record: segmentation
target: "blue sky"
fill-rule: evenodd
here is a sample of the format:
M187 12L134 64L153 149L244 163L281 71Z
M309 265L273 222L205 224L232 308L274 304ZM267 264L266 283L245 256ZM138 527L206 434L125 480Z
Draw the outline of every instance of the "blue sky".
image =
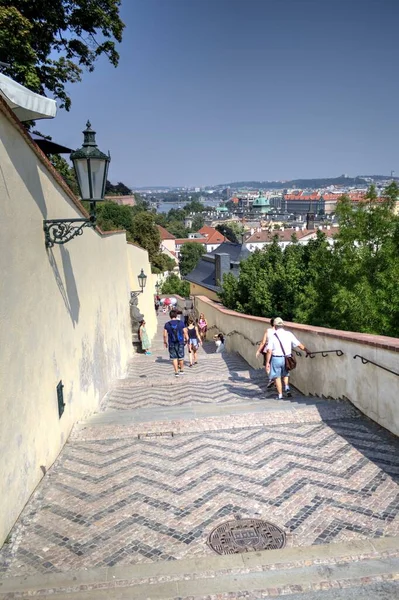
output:
M102 57L93 73L86 73L81 84L71 85L72 107L71 112L60 111L54 121L41 121L39 129L72 148L80 145L85 122L89 117L97 133L99 148L111 151L110 179L132 186L159 185L207 185L240 180L267 180L327 176L390 173L392 168L399 176L399 37L397 31L399 0L123 0L121 15L126 24L119 67L115 69Z

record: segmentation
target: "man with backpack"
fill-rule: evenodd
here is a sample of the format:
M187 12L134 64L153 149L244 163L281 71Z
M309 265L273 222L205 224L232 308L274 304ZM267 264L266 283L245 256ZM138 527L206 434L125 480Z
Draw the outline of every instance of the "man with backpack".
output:
M183 374L184 362L184 345L188 340L189 338L187 330L183 322L177 319L177 311L173 308L170 312L170 320L165 324L164 329L163 336L165 347L169 349L169 355L174 367L175 377L179 377L180 374Z

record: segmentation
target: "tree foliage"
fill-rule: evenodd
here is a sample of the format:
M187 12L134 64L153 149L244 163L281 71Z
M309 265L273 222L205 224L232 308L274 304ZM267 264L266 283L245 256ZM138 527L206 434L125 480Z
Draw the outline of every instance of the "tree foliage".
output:
M72 103L67 90L68 84L80 81L84 68L90 72L94 70L96 60L103 55L107 56L112 65L117 66L120 58L114 42L121 42L124 25L119 16L120 0L1 0L0 5L0 56L2 61L11 65L4 69L4 73L33 91L44 94L48 91L60 100L60 106L68 111Z
M366 201L355 209L347 196L340 198L337 208L340 227L332 248L321 230L306 246L299 245L293 235L293 244L282 251L276 239L261 251L257 250L242 264L238 281L230 274L225 276L221 296L223 302L227 307L250 314L270 317L278 314L287 320L334 328L399 337L399 217L394 214L394 205L399 196L398 186L394 182L385 191L384 199L378 199L373 186L368 192Z
M181 274L184 276L191 272L197 265L202 256L205 252L205 249L203 245L199 243L188 242L183 244L180 249L180 256L179 261Z
M106 180L105 195L108 196L117 196L132 195L132 190L123 183L119 182L115 185L113 185L110 181Z
M244 227L239 223L235 221L230 222L216 225L216 229L226 237L230 241L233 243L242 243L242 235L244 232Z
M161 289L161 293L164 294L174 295L175 294L179 295L183 297L188 297L190 294L190 287L189 282L181 280L176 274L172 273L166 278L163 284Z
M69 166L68 162L61 155L57 154L49 155L49 160L63 178L66 183L74 194L79 197L79 189L74 168Z

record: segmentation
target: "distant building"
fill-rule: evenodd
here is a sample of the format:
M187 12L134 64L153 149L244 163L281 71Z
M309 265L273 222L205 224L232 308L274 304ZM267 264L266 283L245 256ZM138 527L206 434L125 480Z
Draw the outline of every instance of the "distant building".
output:
M206 252L212 252L218 248L222 243L228 241L226 237L214 228L206 225L199 230L199 234L206 238Z
M279 245L283 250L292 243L292 237L294 233L300 244L306 244L312 239L316 238L318 229L322 230L326 237L329 244L333 246L334 240L334 236L338 231L338 227L332 227L328 225L310 229L296 227L295 229L288 229L282 228L278 230L261 230L259 227L256 231L252 229L244 240L244 244L247 250L253 252L258 249L260 250L273 242L273 240L277 235Z
M176 238L169 232L163 227L159 225L157 225L158 230L160 234L161 241L160 242L160 251L174 260L176 264L176 269L178 272L178 257L176 251Z
M262 194L260 194L259 197L254 200L251 209L251 214L255 214L263 215L267 214L271 211L272 207L271 208L270 202L268 198Z
M109 201L111 201L119 205L135 206L136 204L135 198L134 195L128 195L124 196L105 196L104 200Z
M250 252L241 244L234 244L230 242L223 242L217 249L217 251L205 254L199 262L196 268L184 278L190 282L190 295L203 295L213 300L219 300L218 294L221 290L220 284L223 280L225 274L231 273L237 278L239 274L240 262L244 259L250 257Z

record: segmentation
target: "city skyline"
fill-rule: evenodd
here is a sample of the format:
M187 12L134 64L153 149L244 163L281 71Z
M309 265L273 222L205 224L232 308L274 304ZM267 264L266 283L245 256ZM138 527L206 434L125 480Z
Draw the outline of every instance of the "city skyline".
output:
M399 172L397 145L399 127L396 100L399 88L393 68L399 56L395 16L399 16L399 4L394 0L339 0L320 2L313 0L249 1L231 0L134 0L122 2L121 15L126 24L124 39L119 48L121 59L117 70L101 59L93 73L85 73L81 84L68 86L72 96L71 112L60 111L53 122L41 122L39 129L65 145L78 148L86 119L91 119L101 149L110 150L112 158L109 177L133 187L166 186L171 187L216 185L224 182L286 180L337 176L342 173L389 174L392 170Z

